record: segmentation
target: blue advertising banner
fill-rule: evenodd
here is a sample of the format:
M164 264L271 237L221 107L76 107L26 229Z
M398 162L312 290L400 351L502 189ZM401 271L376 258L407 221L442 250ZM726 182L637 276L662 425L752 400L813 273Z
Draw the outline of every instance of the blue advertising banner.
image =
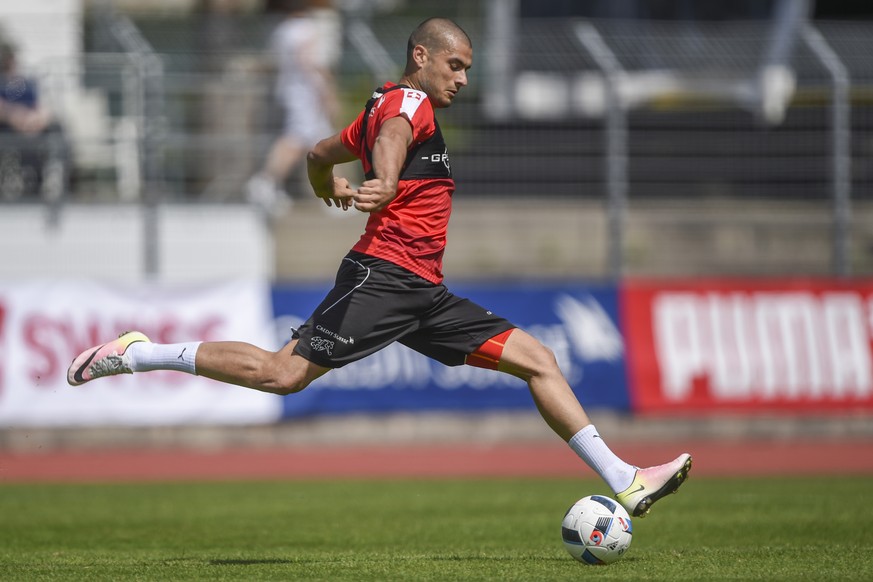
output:
M564 373L577 396L586 407L628 411L630 407L625 361L625 350L619 318L617 286L609 284L565 283L560 284L496 283L450 287L455 294L469 298L531 333L554 351ZM448 367L427 358L399 344L395 344L360 361L330 372L299 393L285 397L284 416L357 412L531 410L535 408L524 381L505 374L468 366ZM272 295L279 345L290 340L292 328L300 325L323 298L328 287L277 286Z

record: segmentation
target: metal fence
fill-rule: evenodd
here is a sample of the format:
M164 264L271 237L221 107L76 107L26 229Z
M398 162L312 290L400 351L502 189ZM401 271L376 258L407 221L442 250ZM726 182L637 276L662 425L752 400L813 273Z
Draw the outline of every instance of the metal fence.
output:
M478 47L471 85L456 105L440 114L458 181L457 201L482 216L507 216L521 226L505 234L507 247L543 248L531 256L525 271L533 276L868 274L873 272L870 206L873 196L870 161L873 134L873 23L802 23L787 32L775 24L562 20L527 20L501 28L487 12L459 17ZM53 204L110 201L142 203L147 212L158 204L243 202L243 186L261 162L280 125L272 94L272 76L263 72L264 44L274 22L251 15L218 32L193 19L149 18L138 20L103 12L86 22L87 51L77 63L45 63L40 76L50 94L75 88L76 105L64 119L71 168L62 193L49 196ZM418 17L347 18L338 92L348 120L372 88L402 62L406 36ZM577 243L579 234L554 232L567 212L589 213L592 244ZM518 267L506 256L488 275L510 274ZM477 232L457 231L452 235L476 246ZM560 261L536 260L556 248ZM159 270L157 256L145 259L149 269ZM553 209L553 213L531 213L532 207ZM482 272L471 266L462 276Z

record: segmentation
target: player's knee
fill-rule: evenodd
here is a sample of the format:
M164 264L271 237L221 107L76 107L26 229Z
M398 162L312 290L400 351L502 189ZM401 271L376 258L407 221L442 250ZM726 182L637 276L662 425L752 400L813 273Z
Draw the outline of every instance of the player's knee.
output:
M299 366L295 366L292 362L277 353L268 366L262 384L271 392L281 395L287 395L299 392L306 388L312 380L307 374L305 369Z
M276 388L275 393L282 395L287 395L300 392L308 386L310 382L303 374L295 373L289 373L278 377L275 384Z
M537 378L550 377L557 374L561 374L556 357L553 351L537 339L518 329L509 339L501 359L501 370L517 376L528 381Z
M532 359L532 370L535 375L546 375L551 373L560 372L556 356L552 350L543 344L538 342L537 347L529 352Z

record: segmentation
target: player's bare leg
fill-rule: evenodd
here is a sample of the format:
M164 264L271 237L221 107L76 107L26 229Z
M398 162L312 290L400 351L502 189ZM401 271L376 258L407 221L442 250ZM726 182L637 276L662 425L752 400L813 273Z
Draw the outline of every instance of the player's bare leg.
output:
M525 379L539 411L547 423L612 488L618 501L634 516L645 516L653 504L665 495L676 492L687 477L691 467L691 456L685 453L670 463L644 469L628 464L612 452L598 433L561 372L553 353L537 340L522 330L516 329L507 337L497 370Z
M516 329L508 336L497 370L519 377L527 382L537 408L550 428L567 442L580 430L590 424L590 420L560 370L553 353L540 342L522 330Z
M308 361L293 352L297 340L293 340L276 353L242 342L191 342L179 344L154 344L141 332L126 332L114 340L88 349L74 359L68 371L68 383L77 386L101 377L155 370L172 370L204 376L227 383L276 394L288 394L299 391L329 370Z
M261 391L284 395L300 391L310 383L330 370L310 362L293 351L298 340L293 340L277 352L267 351L250 344L241 342L205 342L200 345L196 359L196 374L221 381Z

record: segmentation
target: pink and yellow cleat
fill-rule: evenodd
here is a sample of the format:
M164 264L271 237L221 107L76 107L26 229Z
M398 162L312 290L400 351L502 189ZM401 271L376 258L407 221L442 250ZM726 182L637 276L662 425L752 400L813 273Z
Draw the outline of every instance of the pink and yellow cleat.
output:
M83 352L74 359L68 370L67 377L68 383L73 386L78 386L97 378L125 373L130 374L132 370L126 353L130 345L137 342L149 342L148 337L138 331L123 332L118 338L105 344L93 347Z
M632 484L624 491L615 495L618 502L634 517L645 517L654 503L668 494L675 493L688 477L692 464L692 458L690 454L684 453L670 463L637 470Z

